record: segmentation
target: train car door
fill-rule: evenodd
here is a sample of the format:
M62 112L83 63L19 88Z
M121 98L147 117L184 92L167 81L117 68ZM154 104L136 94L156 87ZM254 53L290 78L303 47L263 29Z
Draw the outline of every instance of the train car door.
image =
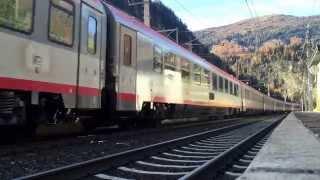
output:
M137 35L136 31L124 26L120 26L120 56L119 69L120 75L119 73L118 96L118 109L124 111L136 111L136 103L137 99L136 92L137 65Z
M100 107L100 73L100 67L102 59L101 55L102 37L102 20L103 14L96 9L83 2L81 3L80 38L79 66L78 73L78 100L77 104L78 108L93 109Z

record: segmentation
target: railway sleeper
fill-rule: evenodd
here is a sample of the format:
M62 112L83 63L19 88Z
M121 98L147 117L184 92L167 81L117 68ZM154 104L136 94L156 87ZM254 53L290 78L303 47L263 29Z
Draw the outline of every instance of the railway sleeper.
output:
M226 173L225 171L224 177L221 179L226 180L233 180L241 176L242 174L243 173L238 173L227 171Z
M220 176L219 179L226 180L233 180L239 177L244 173L255 157L258 152L260 151L267 139L268 135L264 138L256 143L246 152L242 155L238 157L238 159L233 162L232 166L227 169L225 173ZM251 149L254 148L256 153L254 154L256 155L250 155L253 153L249 153L250 149ZM257 146L259 143L259 148L257 148Z
M130 164L132 165L126 166L126 167L134 169L138 169L146 171L157 172L182 172L191 171L196 168L193 166L178 166L165 164L147 163L143 163L143 164L135 162L136 163ZM169 166L166 166L167 165Z
M234 172L239 173L243 173L247 168L249 166L243 166L235 164L234 164L231 169L233 173Z

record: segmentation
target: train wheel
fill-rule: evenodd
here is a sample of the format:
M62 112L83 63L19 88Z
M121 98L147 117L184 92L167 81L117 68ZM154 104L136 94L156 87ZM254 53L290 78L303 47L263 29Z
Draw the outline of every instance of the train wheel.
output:
M161 121L166 118L166 113L165 106L162 104L158 103L154 103L153 106L154 107L151 107L151 103L144 103L142 110L140 113L140 120L138 124L138 127L157 128L162 126Z
M164 105L160 104L155 104L153 110L154 110L153 114L152 123L152 127L159 128L157 127L161 127L162 123L161 125L162 120L164 120L166 116Z
M151 113L152 115L151 103L147 102L144 102L142 106L142 109L139 114L139 121L137 121L137 127L141 128L145 128L148 127L148 118L149 120Z
M36 127L34 123L33 124L32 109L31 104L29 99L27 95L23 95L21 96L16 98L17 107L14 109L15 119L16 117L19 122L19 128L22 128L22 131L23 135L29 136L33 136L35 133Z
M37 105L33 105L31 104L31 100L27 98L26 104L27 104L26 108L27 114L27 121L24 125L24 132L29 136L34 136L37 132L39 128L39 127L49 125L55 125L65 120L65 113L66 113L64 108L62 99L59 94L39 93L39 104Z

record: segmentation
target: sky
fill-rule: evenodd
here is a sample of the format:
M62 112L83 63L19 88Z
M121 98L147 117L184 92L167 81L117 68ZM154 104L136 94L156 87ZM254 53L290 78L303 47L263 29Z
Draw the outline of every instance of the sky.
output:
M159 0L174 11L178 17L180 17L184 23L188 25L189 29L194 31L203 29L211 27L216 27L230 24L235 22L253 17L276 14L282 14L298 16L320 15L320 0L247 0L250 10L249 9L246 3L246 0Z

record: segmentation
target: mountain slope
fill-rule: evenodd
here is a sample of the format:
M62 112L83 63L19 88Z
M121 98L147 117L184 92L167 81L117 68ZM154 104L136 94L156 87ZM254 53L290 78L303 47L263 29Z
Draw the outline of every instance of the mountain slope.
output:
M211 28L196 32L196 36L200 38L201 42L209 46L217 44L222 41L225 40L233 41L241 45L246 47L255 46L260 46L264 42L268 41L272 39L279 39L285 43L289 42L291 37L296 36L301 38L305 38L306 29L307 25L310 24L310 31L313 38L320 38L320 16L298 17L286 15L271 15L250 19L244 20L236 23L224 26Z

